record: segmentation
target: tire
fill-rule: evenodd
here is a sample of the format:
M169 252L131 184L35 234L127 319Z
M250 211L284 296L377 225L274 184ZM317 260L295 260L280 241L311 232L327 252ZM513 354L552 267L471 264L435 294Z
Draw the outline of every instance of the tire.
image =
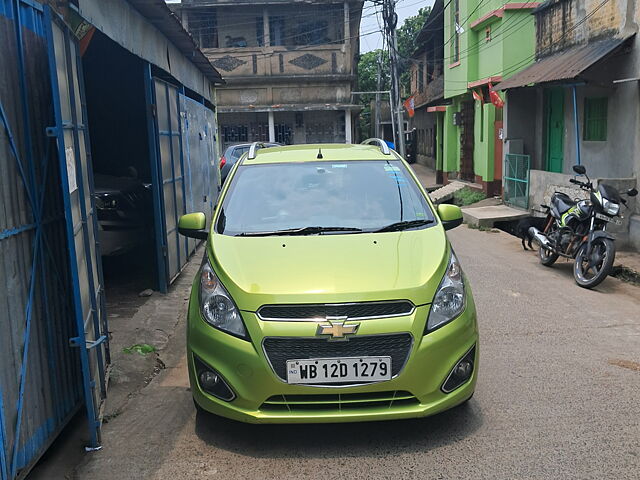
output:
M201 407L194 398L192 398L197 414L206 415L209 413Z
M545 248L541 245L539 248L539 255L540 263L545 266L549 267L553 265L556 261L558 259L559 255L551 252Z
M598 285L609 275L615 259L615 244L611 239L605 238L597 238L591 243L592 251L591 255L595 257L596 264L595 268L589 267L586 256L587 242L580 246L576 255L574 266L574 278L577 284L581 287L590 289Z

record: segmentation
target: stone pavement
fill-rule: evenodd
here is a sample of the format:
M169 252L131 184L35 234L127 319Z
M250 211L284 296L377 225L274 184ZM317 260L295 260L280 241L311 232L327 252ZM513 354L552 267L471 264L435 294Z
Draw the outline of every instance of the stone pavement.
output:
M428 190L438 186L436 182L436 175L434 170L421 164L415 163L410 165L418 178L421 184Z

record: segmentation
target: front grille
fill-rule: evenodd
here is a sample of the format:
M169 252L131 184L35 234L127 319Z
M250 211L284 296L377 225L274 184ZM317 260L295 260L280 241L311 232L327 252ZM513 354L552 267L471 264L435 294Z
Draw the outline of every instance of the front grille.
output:
M325 338L307 337L294 338L272 337L265 338L263 342L264 351L275 372L281 379L286 381L286 361L296 359L378 356L391 356L391 372L393 377L399 373L407 360L412 344L412 336L408 333L401 334L361 336L352 337L347 341L329 341Z
M260 410L270 412L315 411L335 411L358 410L370 408L386 408L419 405L419 401L409 391L386 391L382 392L343 394L293 395L276 395L269 398L261 405Z
M389 302L375 302L355 303L333 304L310 304L288 305L267 305L263 306L257 311L260 318L268 320L298 320L313 319L331 317L346 317L350 319L359 319L381 317L403 316L413 313L414 305L409 301L393 301Z

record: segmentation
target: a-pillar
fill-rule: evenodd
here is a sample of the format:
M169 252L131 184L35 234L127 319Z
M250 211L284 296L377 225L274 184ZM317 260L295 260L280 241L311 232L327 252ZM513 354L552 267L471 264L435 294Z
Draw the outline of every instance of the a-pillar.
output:
M269 136L269 142L275 142L275 129L274 112L270 110L269 112L268 110L268 116Z
M345 110L345 143L350 144L352 143L352 122L351 113L349 109Z

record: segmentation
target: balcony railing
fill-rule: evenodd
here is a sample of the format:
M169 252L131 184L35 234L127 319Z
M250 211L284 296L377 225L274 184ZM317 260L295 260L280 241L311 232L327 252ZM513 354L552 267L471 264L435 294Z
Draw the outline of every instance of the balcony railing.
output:
M247 47L225 48L206 48L202 50L210 61L222 74L225 78L234 77L279 76L322 75L348 75L352 73L352 66L348 58L346 44L321 45L298 47Z

